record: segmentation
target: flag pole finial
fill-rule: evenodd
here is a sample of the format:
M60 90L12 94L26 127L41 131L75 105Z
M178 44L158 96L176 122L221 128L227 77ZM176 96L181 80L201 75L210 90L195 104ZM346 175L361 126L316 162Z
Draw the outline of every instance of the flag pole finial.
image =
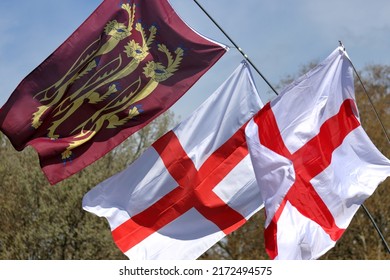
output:
M343 52L344 51L346 50L344 45L343 44L341 40L339 40L339 46L343 48Z

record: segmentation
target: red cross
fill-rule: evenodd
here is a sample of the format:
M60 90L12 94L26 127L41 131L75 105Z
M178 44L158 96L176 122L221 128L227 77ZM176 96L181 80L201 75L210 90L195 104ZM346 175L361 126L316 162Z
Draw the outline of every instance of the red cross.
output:
M339 112L334 116L325 121L321 127L319 133L298 150L294 153L290 153L283 141L273 112L269 103L261 110L255 118L255 121L258 125L259 136L261 144L292 161L295 170L296 180L287 193L270 224L264 231L267 254L273 259L278 255L277 240L277 223L287 201L293 205L301 214L312 220L322 227L332 240L338 240L345 230L337 227L334 218L329 210L310 182L310 180L316 176L329 166L333 152L337 147L341 145L345 137L354 129L360 125L353 112L352 106L355 106L353 100L345 100L341 106Z
M244 132L245 124L228 140L207 159L201 167L197 170L193 162L187 155L180 143L177 137L173 132L169 132L153 144L154 148L159 154L169 172L178 184L178 186L151 206L131 218L112 231L113 238L120 249L125 252L152 234L165 226L192 208L194 208L206 218L218 226L225 234L229 234L246 222L246 218L233 209L214 193L213 189L248 153L246 141Z

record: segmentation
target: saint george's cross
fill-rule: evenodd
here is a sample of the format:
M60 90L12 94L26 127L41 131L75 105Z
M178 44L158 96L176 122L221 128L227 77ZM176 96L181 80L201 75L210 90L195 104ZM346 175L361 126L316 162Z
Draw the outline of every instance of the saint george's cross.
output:
M244 124L236 133L221 146L210 155L198 170L191 159L187 155L175 133L171 131L166 134L154 143L153 147L159 155L168 171L178 184L178 186L156 202L141 212L135 215L112 231L112 235L115 242L122 252L126 252L137 244L179 217L192 208L194 208L206 218L212 222L222 230L225 234L229 234L238 228L246 222L245 217L225 203L213 190L222 179L242 160L248 155L248 151L244 132L246 124Z
M330 165L333 151L342 144L343 140L349 133L360 125L353 112L355 105L353 100L347 98L342 104L338 113L324 122L320 128L319 133L294 153L290 153L281 136L274 114L269 103L255 116L254 121L257 123L260 142L263 146L288 159L292 162L295 173L295 181L286 194L282 202L264 233L266 245L266 249L270 257L274 258L278 255L277 240L277 223L287 202L293 206L303 215L316 223L335 241L339 239L345 230L340 228L336 225L335 220L327 206L318 194L310 181Z

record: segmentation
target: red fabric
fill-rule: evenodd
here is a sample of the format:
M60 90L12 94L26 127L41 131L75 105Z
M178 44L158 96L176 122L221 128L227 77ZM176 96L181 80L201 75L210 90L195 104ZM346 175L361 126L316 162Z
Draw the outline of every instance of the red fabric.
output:
M271 107L269 103L263 108L255 118L255 122L258 123L260 143L277 153L291 160L294 166L296 178L295 182L289 190L277 211L270 224L265 230L265 239L267 252L271 258L275 258L278 254L277 243L277 223L287 201L291 203L301 214L314 221L321 226L326 233L328 233L332 240L338 240L345 230L338 228L332 215L326 205L310 183L311 179L319 174L330 164L332 153L337 147L341 145L345 137L354 129L360 125L352 111L353 101L347 99L342 105L338 114L327 120L321 127L319 133L297 151L292 154L289 152L283 141Z
M54 184L72 175L101 157L169 108L226 52L225 48L200 36L187 26L177 15L167 1L133 1L105 0L91 15L62 45L23 80L15 90L0 111L0 129L9 138L15 149L22 150L29 144L37 150L42 168L50 183Z

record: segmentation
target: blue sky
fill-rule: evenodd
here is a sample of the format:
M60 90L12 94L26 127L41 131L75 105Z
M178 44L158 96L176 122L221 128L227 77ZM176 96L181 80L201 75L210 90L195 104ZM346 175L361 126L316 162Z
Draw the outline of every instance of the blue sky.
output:
M338 39L343 42L352 61L358 70L369 64L390 64L390 0L329 0L325 1L313 0L197 0L229 35L245 52L256 66L274 87L281 79L290 74L296 74L302 66L310 62L322 60L338 46ZM90 14L100 4L102 0L0 0L0 107L4 104L19 82L58 47ZM176 115L184 118L203 102L234 70L243 58L233 47L216 65L199 80L197 84L174 105L173 109ZM193 0L169 0L180 16L192 27L206 36L223 43L232 46L228 40L197 6ZM262 100L266 101L274 97L272 91L254 70L253 72Z

